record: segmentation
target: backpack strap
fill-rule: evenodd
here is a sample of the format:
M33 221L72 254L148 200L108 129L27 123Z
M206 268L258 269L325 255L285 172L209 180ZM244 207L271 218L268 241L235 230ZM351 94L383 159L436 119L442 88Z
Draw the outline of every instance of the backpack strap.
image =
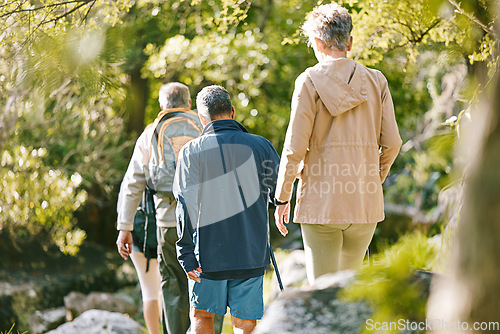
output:
M154 129L150 144L150 158L148 168L150 172L148 182L151 188L165 195L172 196L172 184L179 151L189 141L198 137L202 130L201 124L196 113L186 108L178 108L162 111L152 125Z
M160 163L164 162L164 145L163 147L164 140L164 136L167 128L171 125L180 122L186 122L192 127L196 129L201 133L202 130L199 126L196 121L195 121L189 117L178 117L174 118L170 117L169 119L165 120L161 126L157 139L159 160ZM176 161L180 150L184 145L188 141L195 138L189 136L178 136L166 138L167 139L175 153Z
M160 163L164 162L164 135L168 127L173 124L179 122L186 122L201 133L203 129L199 125L197 121L198 117L195 112L186 108L176 108L160 112L153 125L155 129L153 134L152 147L156 143L157 148L153 147L152 151L154 152L156 160ZM177 159L179 151L186 142L194 138L187 136L179 136L175 137L167 138L175 154L176 159ZM184 117L175 117L177 116L186 116Z
M154 156L155 154L156 161L164 161L163 154L163 143L158 140L163 140L163 136L164 135L160 136L160 131L163 135L166 128L164 128L162 122L163 122L178 115L182 113L181 111L172 111L168 112L161 112L155 120L154 123L154 130L153 137L151 141L151 146ZM162 145L161 156L158 147L160 146ZM156 148L154 146L156 142Z
M143 253L147 259L146 272L148 272L149 268L149 262L152 258L157 256L157 252L151 253L150 245L155 245L155 249L157 246L156 221L156 212L154 204L154 200L153 196L155 191L147 186L146 187L144 192L143 203L143 209L146 214L145 221L144 230L145 230L143 246Z

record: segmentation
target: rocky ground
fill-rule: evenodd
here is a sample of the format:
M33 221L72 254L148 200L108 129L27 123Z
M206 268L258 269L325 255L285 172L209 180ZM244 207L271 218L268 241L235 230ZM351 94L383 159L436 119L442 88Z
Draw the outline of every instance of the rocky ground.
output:
M31 259L26 258L10 259L2 263L0 270L0 326L0 332L6 332L16 323L13 333L22 332L29 330L29 318L35 311L64 306L64 297L73 291L88 293L92 291L104 291L113 292L126 286L134 286L136 281L135 272L130 262L126 265L116 252L91 244L87 244L81 250L76 257L72 257L57 255L43 255L37 254ZM19 264L14 267L11 263Z
M55 254L50 256L37 254L29 258L9 258L0 262L0 334L7 333L15 322L13 333L81 334L84 327L87 334L117 333L128 334L141 334L146 333L142 316L140 293L134 268L130 261L124 262L113 249L107 249L87 243L76 257L67 257ZM274 238L273 248L282 248L276 255L285 291L279 292L276 276L267 272L264 287L266 311L264 317L257 326L255 333L289 333L306 332L310 334L329 333L357 333L374 310L363 302L347 302L337 299L337 293L354 279L353 273L345 272L323 277L315 286L309 287L306 280L304 252L301 248L300 231L291 224L290 238L285 244L281 238ZM225 318L224 334L232 333L229 317ZM425 273L424 286L429 286L431 276ZM427 291L421 298L427 299ZM421 279L421 272L416 278Z

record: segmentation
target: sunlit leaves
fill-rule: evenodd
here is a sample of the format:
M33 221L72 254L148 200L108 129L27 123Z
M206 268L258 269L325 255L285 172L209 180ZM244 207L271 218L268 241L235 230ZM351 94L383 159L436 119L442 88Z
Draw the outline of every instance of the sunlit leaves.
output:
M241 122L253 132L267 137L279 148L289 113L290 98L294 80L303 70L315 62L314 55L308 53L305 44L282 46L283 37L297 30L297 26L303 22L305 11L312 9L317 1L297 1L252 1L247 13L243 14L250 2L244 1L205 1L194 4L189 15L178 14L179 20L188 22L185 33L167 37L163 44L149 43L144 50L149 57L143 69L143 75L151 79L151 101L147 114L150 120L158 111L156 96L160 83L172 80L182 81L190 86L193 97L206 84L217 84L225 86L229 91L237 112L237 120ZM221 16L232 16L224 21L217 21ZM163 4L160 12L164 12L167 5Z
M101 189L102 193L109 195L121 178L125 163L122 150L129 148L131 144L125 137L121 105L124 98L124 84L116 63L105 61L102 56L106 39L105 30L89 23L84 27L72 23L63 29L55 28L30 40L25 46L21 42L22 25L2 36L11 43L0 49L5 57L0 60L0 72L3 77L0 93L0 101L8 106L9 124L5 117L1 119L2 125L0 134L8 140L2 151L6 159L28 161L18 166L5 165L0 172L4 185L2 189L2 211L11 216L0 218L3 224L0 234L9 233L11 241L19 244L36 241L48 249L55 246L65 253L74 254L85 237L85 232L77 228L73 214L86 200L85 189ZM45 153L27 158L23 156L25 151ZM17 167L12 175L6 171ZM19 200L15 200L14 194L19 194ZM102 7L94 7L100 11Z
M2 152L0 164L0 183L2 187L0 194L0 232L9 234L15 245L35 240L47 249L54 243L65 253L74 254L85 237L85 233L76 227L71 214L87 200L86 192L78 189L82 177L78 174L68 175L60 169L53 169L45 165L43 160L48 154L47 150L43 148L35 149L31 147L19 146Z
M369 65L374 65L381 61L388 52L397 48L402 48L406 49L410 58L415 62L415 56L419 54L416 47L427 42L430 32L443 24L441 18L433 14L425 0L413 1L396 1L392 0L378 1L366 0L357 3L351 12L354 26L353 34L355 42L352 52L353 57Z
M234 27L247 18L247 13L251 6L253 2L245 0L222 0L223 7L221 11L217 13L214 18L214 23L217 27L219 32L225 33L231 29L234 33Z
M475 51L473 54L469 55L469 60L472 65L474 62L483 61L487 61L489 67L497 68L498 59L494 57L495 46L496 42L495 40L491 38L489 34L486 34L483 38L480 44L479 50Z
M191 40L179 35L167 40L164 46L157 52L150 46L146 48L146 52L150 52L151 56L145 66L146 74L152 75L156 78L162 78L168 80L178 74L182 81L189 85L199 86L203 83L216 82L224 82L229 90L245 91L254 96L259 94L258 88L266 78L268 72L262 67L271 61L263 54L268 47L266 43L260 42L262 35L257 31L248 30L243 33L223 35L213 33L202 36L197 36Z
M84 26L91 28L103 24L108 24L112 25L120 22L120 17L129 9L133 2L128 0L112 1L82 0L40 0L36 1L16 0L4 3L0 8L0 29L9 35L10 39L22 44L30 42L38 36L42 35L53 36L65 31L69 28Z

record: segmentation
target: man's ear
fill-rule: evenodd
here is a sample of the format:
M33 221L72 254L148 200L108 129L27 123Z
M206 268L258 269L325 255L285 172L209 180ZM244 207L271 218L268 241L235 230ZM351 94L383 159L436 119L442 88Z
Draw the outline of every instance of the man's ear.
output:
M323 41L316 37L314 37L314 41L316 49L317 50L321 52L323 52L323 51L325 47Z
M190 98L189 103L189 107L191 110L192 105L192 101Z
M354 37L350 36L350 42L347 48L347 51L351 51L353 43L353 38Z
M231 115L231 119L233 119L234 121L235 115L235 109L233 105L232 107Z

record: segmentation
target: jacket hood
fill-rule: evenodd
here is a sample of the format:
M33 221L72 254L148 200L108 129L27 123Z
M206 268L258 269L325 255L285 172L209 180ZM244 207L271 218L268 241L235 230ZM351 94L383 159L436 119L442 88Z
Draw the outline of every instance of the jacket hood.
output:
M332 116L336 116L350 110L367 101L364 82L365 78L365 68L352 60L344 58L323 61L312 67L307 70L308 76L310 77L321 100Z

